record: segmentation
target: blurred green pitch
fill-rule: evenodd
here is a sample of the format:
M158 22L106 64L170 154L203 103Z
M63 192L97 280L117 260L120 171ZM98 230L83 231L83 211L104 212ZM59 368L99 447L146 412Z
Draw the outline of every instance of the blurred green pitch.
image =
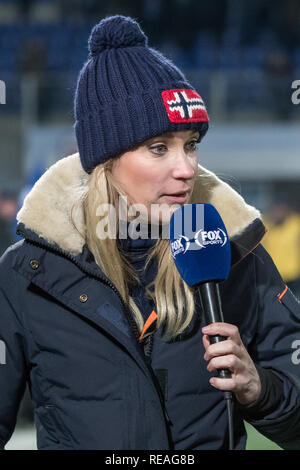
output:
M261 434L252 426L248 423L244 422L247 433L247 441L246 450L282 450L279 446L265 437Z

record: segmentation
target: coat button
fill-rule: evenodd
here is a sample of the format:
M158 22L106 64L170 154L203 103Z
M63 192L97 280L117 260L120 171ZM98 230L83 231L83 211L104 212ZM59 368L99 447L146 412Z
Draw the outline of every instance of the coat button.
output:
M30 265L32 269L37 269L39 266L39 262L37 260L33 259L31 260L30 261Z
M88 298L87 294L81 294L79 298L81 302L86 302Z

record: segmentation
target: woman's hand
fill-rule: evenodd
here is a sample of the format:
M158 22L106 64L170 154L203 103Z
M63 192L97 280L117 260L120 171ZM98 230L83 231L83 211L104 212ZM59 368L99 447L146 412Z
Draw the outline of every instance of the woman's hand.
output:
M261 384L259 376L255 366L241 340L238 328L234 325L220 322L215 322L201 329L204 334L203 341L205 350L204 359L210 362L207 367L208 371L214 371L218 369L230 369L232 377L227 379L223 378L213 377L210 380L211 385L220 390L229 390L235 393L236 398L240 404L248 404L256 400L260 394L261 388ZM227 339L218 343L210 344L209 339L209 335L218 335L226 337Z

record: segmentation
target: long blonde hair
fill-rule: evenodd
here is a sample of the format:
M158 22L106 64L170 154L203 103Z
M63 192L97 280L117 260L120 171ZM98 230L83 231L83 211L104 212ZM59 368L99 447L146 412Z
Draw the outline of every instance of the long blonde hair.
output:
M116 230L118 234L118 206L119 196L125 194L113 179L111 171L113 163L113 158L103 164L99 164L91 173L88 183L88 188L82 201L84 210L86 227L86 244L94 256L96 262L104 273L113 283L118 290L124 301L129 307L137 325L139 332L143 330L144 320L140 310L129 293L130 283L139 283L139 278L136 272L118 245L116 238L108 237L100 240L97 234L97 225L99 221L97 214L97 208L102 204L112 204L116 211ZM171 340L182 334L191 322L195 309L195 300L193 291L182 279L173 261L168 239L159 238L149 252L146 261L146 267L154 257L157 263L157 274L153 282L146 287L146 295L154 301L155 309L158 316L156 323L156 329L163 327L163 334L166 339ZM193 190L188 202L201 202L199 200L203 178L198 167L198 171Z

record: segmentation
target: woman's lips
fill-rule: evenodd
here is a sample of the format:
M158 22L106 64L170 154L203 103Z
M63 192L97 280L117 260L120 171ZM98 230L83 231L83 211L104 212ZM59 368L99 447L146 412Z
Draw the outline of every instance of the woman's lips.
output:
M182 193L167 195L167 194L163 196L165 197L172 202L177 203L182 203L186 201L188 197L189 193L188 192Z

